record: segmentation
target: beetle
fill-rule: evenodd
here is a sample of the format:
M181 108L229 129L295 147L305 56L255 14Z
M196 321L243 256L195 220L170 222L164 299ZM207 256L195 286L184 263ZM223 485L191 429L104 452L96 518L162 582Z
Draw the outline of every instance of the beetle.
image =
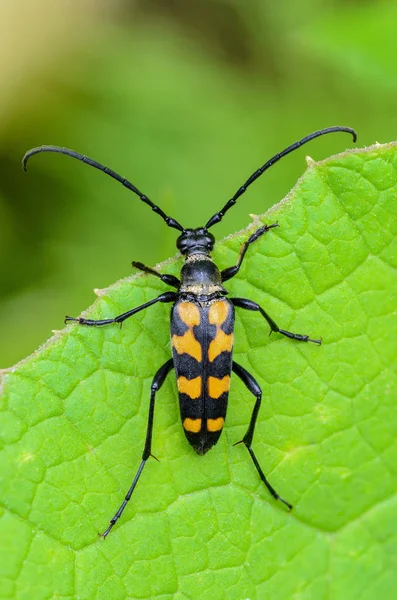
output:
M171 335L172 357L155 373L151 386L147 431L141 463L124 500L101 536L106 538L122 514L134 491L151 452L155 399L168 374L174 369L176 377L182 426L187 440L198 454L203 455L216 444L222 432L225 421L232 372L240 378L255 399L254 406L248 428L243 438L237 444L243 443L247 449L261 480L275 499L280 501L291 511L292 505L281 497L266 478L252 447L254 432L262 396L261 388L253 376L243 367L233 360L235 308L258 312L267 322L271 331L300 342L310 342L320 345L321 341L302 334L293 333L280 328L269 314L256 302L244 298L226 297L228 293L223 284L237 274L249 247L263 235L279 224L262 225L242 244L236 265L220 270L210 257L216 240L208 230L221 221L225 214L254 181L279 160L315 138L334 132L343 132L351 134L355 143L357 135L353 128L336 126L315 131L276 154L252 174L223 207L210 218L204 227L186 229L175 219L167 215L132 183L107 167L77 152L62 147L45 145L29 150L23 158L22 165L26 172L28 161L33 155L44 152L61 153L83 162L105 173L133 192L171 227L181 232L175 244L184 258L179 280L175 275L161 273L139 262L133 261L132 266L148 274L158 277L164 283L177 290L163 292L157 297L114 318L96 320L66 316L65 321L87 326L103 326L115 323L121 324L131 316L157 303L172 303L171 316Z

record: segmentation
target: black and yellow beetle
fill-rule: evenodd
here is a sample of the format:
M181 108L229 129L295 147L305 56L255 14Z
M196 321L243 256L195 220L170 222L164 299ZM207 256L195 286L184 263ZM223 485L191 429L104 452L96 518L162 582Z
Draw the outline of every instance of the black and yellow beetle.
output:
M203 228L186 229L154 204L131 183L113 171L93 160L69 149L53 146L43 146L32 149L25 154L22 164L25 171L29 157L42 152L54 152L71 156L111 176L133 192L166 222L168 226L182 232L177 240L177 247L185 259L179 279L173 275L160 273L138 262L131 263L135 268L160 278L166 284L178 290L162 293L157 297L114 318L100 320L66 317L65 322L73 321L86 326L102 326L114 323L121 324L124 320L158 302L173 303L171 314L171 330L172 356L156 373L152 382L147 431L142 460L128 493L102 536L106 537L120 517L135 488L146 462L151 455L152 437L155 397L170 371L175 368L182 424L187 440L201 456L216 444L224 426L232 371L239 377L256 399L248 429L240 443L244 443L262 480L274 498L281 501L291 510L292 506L279 495L267 480L251 447L262 394L260 387L252 375L232 359L235 307L258 312L265 318L272 332L277 332L293 340L320 344L321 340L312 339L307 335L297 334L281 329L262 307L255 302L244 298L226 298L228 293L223 284L237 274L249 246L265 233L279 224L264 225L252 234L241 248L237 264L220 271L211 258L211 253L216 239L208 230L221 221L224 215L255 180L281 158L313 139L326 134L339 131L350 133L355 141L357 137L353 128L336 126L316 131L278 153L252 174L220 211L214 214Z

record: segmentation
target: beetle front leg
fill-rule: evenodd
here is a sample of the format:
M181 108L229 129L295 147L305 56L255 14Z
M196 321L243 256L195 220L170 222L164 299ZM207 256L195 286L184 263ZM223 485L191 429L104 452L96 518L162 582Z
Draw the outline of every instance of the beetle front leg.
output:
M265 233L271 229L279 226L277 222L270 225L265 225L261 227L253 233L247 241L241 247L237 264L235 266L229 267L221 271L222 283L230 279L236 275L240 268L246 253L249 246L257 240Z
M180 280L176 276L169 274L162 274L151 267L149 267L140 262L132 261L132 266L137 269L149 274L153 275L161 279L164 283L173 287L180 288Z

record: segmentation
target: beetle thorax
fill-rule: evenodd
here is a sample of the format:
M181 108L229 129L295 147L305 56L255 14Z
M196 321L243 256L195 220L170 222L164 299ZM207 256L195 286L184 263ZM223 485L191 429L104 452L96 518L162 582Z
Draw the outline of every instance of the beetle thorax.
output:
M220 272L210 256L204 253L193 253L186 256L184 264L181 271L181 283L180 292L191 294L197 296L210 296L214 294L225 294L225 290L223 286Z

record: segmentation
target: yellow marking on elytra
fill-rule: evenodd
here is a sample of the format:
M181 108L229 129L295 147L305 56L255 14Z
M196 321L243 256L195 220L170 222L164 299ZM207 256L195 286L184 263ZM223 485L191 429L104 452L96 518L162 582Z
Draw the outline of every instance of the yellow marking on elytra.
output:
M214 399L218 399L224 392L228 392L230 387L230 377L231 376L227 375L220 379L210 376L208 379L208 392L210 397Z
M208 314L209 322L217 327L216 335L209 345L208 354L208 358L211 362L224 351L231 352L233 347L234 338L234 334L225 334L221 328L221 326L226 320L230 311L229 305L224 301L219 301L213 303L210 307Z
M202 420L201 418L197 419L185 418L183 422L183 426L185 430L190 432L193 433L199 433L201 429Z
M220 327L225 321L229 313L229 305L224 301L219 301L212 304L209 309L208 316L209 322L216 325Z
M219 418L213 419L207 419L207 430L210 432L214 432L218 431L222 429L224 425L224 418L220 417Z
M201 393L202 385L200 376L190 380L183 376L180 376L177 380L177 385L179 393L183 393L188 395L192 399L196 399L200 397Z
M190 302L183 302L178 305L178 313L180 317L184 324L191 328L200 324L200 312L198 307L194 304Z
M202 352L200 343L194 338L193 327L200 325L200 312L197 306L189 302L183 302L178 305L178 313L183 323L190 328L182 336L174 335L172 337L172 344L178 354L186 353L194 358L200 363L202 359Z
M231 352L233 347L234 338L234 334L225 334L219 327L214 339L210 343L208 351L208 357L211 362L224 351Z
M200 343L196 340L191 329L189 329L183 336L172 335L172 345L179 355L185 353L195 358L200 363L202 359L202 351Z

